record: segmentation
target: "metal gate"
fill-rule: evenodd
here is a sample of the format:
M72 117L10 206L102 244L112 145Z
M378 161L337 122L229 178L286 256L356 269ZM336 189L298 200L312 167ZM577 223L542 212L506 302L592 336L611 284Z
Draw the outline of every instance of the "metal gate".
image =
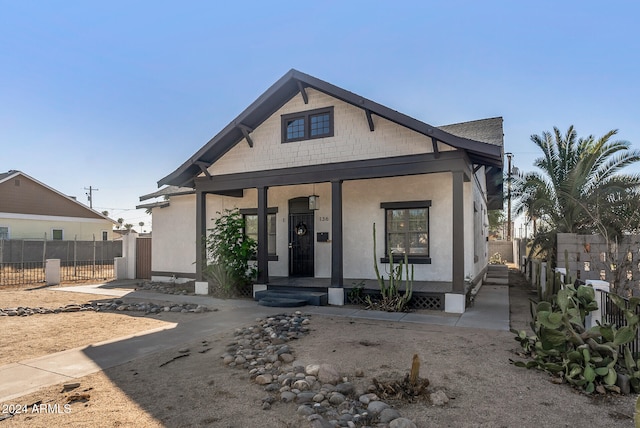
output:
M136 279L151 279L151 274L152 242L152 238L136 238Z

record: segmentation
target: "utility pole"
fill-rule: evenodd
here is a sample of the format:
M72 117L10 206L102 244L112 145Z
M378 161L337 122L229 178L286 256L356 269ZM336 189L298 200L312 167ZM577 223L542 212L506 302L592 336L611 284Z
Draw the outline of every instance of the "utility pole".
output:
M89 188L85 188L83 189L88 190L88 193L86 193L89 202L90 208L93 208L92 204L93 200L93 191L97 191L100 190L96 188L92 188L92 186L89 186Z
M507 241L512 241L511 214L511 188L512 170L511 163L513 154L509 152L505 154L508 159L508 193L507 197L508 201L507 216L508 216L507 223Z

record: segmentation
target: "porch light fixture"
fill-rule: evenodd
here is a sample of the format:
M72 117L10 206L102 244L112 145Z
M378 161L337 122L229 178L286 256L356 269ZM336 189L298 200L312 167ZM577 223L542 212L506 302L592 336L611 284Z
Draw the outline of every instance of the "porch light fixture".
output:
M310 195L308 198L308 206L309 210L318 210L319 208L319 196L317 195Z

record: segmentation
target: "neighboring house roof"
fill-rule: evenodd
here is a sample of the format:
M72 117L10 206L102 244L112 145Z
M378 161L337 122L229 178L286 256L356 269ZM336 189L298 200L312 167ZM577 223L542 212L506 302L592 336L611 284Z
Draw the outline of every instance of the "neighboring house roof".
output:
M296 70L292 69L281 78L207 143L177 169L167 176L158 181L158 186L167 185L194 187L194 179L244 138L250 143L250 133L290 100L299 93L306 98L305 88L312 88L364 110L373 131L372 114L381 117L429 137L436 141L440 141L458 149L465 150L473 163L491 166L501 175L503 160L503 145L472 139L462 135L458 135L425 123L351 92Z
M5 173L0 173L0 195L3 202L0 211L4 213L43 215L85 218L103 219L117 225L117 222L70 197L56 190L20 171L12 170ZM15 194L28 192L27 198L16 198Z
M503 121L502 117L497 117L493 118L489 118L441 126L437 128L457 136L487 143L502 147L504 145L503 136Z

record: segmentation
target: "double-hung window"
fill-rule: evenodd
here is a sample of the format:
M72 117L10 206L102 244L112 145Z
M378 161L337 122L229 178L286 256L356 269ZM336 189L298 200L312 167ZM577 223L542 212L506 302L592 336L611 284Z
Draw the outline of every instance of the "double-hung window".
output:
M269 260L277 260L276 247L276 218L277 208L269 208L267 216L267 227L268 241L267 245L268 251ZM245 236L249 237L258 242L258 220L257 209L241 209L240 211L243 216L245 227L244 232Z
M381 203L381 208L385 210L385 254L382 260L388 262L389 248L395 262L403 260L406 253L409 262L417 264L431 264L429 240L429 209L432 201L408 201L406 202L395 202Z
M9 227L7 226L0 226L0 240L8 240L9 238Z
M324 108L284 115L282 117L282 143L319 138L330 137L334 135L333 124L333 107Z

